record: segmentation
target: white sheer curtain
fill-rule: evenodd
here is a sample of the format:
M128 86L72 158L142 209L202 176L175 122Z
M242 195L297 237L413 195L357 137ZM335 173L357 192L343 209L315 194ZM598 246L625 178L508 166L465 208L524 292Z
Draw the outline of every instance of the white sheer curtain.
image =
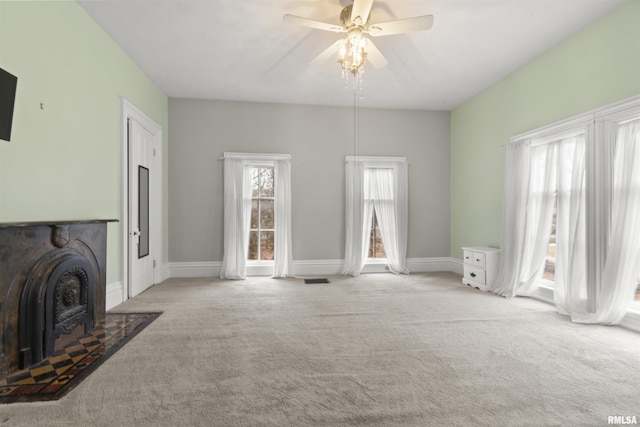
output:
M274 248L274 270L273 277L293 277L292 247L291 228L291 185L290 160L286 159L280 159L275 161L275 225Z
M544 261L547 248L555 198L556 178L556 160L557 150L555 144L548 144L532 146L530 139L512 143L507 146L504 195L500 266L497 277L490 290L495 293L508 297L533 295L538 286L544 270Z
M224 158L223 184L224 192L224 254L219 278L228 279L245 279L249 237L251 206L251 192L249 172L243 159L231 158Z
M408 205L405 191L400 190L407 188L406 182L407 176L406 162L397 165L395 169L387 168L365 169L365 204L372 204L375 210L389 268L392 273L401 274L408 274L409 272L406 267L407 223L408 216L407 211ZM370 223L371 219L371 212L365 209L365 222ZM368 236L368 228L365 235Z
M362 270L367 260L367 252L368 230L370 223L365 220L365 215L368 211L369 219L371 215L371 206L369 203L365 213L364 182L364 164L356 159L347 158L345 168L346 189L345 210L346 232L344 269L342 275L358 276Z
M583 323L617 324L622 320L633 297L640 271L640 119L618 125L613 166L613 182L611 210L611 221L604 263L600 276L600 282L596 284L596 294L589 298L595 298L595 311L590 313L570 313L573 321Z
M373 211L375 210L390 272L408 274L406 259L408 224L408 178L407 165L404 158L378 159L369 157L361 158L347 158L346 167L346 223L345 266L343 271L345 275L358 276L366 263L369 246L369 236Z
M640 273L640 169L640 119L618 125L611 170L613 171L610 197L605 193L601 201L592 197L593 211L610 219L608 229L602 234L588 226L587 194L594 191L586 186L586 138L582 135L536 145L529 140L510 144L507 148L507 157L503 214L502 256L498 277L491 290L503 296L531 295L537 287L543 271L554 201L557 193L556 230L556 252L554 300L559 313L571 316L573 322L584 323L617 324L624 317L635 291ZM595 246L602 245L604 258L601 265L588 257L587 247L588 235ZM607 158L596 158L595 169L606 171ZM587 269L589 263L595 266L590 277ZM608 140L598 140L597 144L608 144Z
M560 141L558 145L558 179L556 225L556 252L554 294L554 301L559 313L563 314L578 313L585 313L587 309L587 278L586 230L585 141L584 135Z

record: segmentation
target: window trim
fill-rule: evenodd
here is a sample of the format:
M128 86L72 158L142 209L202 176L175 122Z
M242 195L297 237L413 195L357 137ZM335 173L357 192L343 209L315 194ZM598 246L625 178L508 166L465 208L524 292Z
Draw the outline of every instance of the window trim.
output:
M406 157L389 157L367 156L346 156L345 162L356 162L361 163L365 169L397 169L397 165L400 163L406 163Z
M361 163L364 169L393 169L396 177L397 175L398 164L406 163L408 164L405 157L385 156L345 156L345 162L356 162ZM366 257L365 266L370 265L388 265L389 263L388 259L385 255L385 258L374 258Z
M291 160L291 154L284 154L252 153L226 152L223 155L223 159L230 158L236 159L240 159L260 165L260 162L266 162L263 164L271 164L277 160Z
M240 159L244 161L244 167L271 167L276 168L276 160L291 160L291 154L263 153L252 153L230 152L224 152L222 158L223 159ZM246 264L247 268L252 268L267 267L272 268L275 264L275 260L251 260L247 259ZM263 270L259 270L259 274L263 274Z

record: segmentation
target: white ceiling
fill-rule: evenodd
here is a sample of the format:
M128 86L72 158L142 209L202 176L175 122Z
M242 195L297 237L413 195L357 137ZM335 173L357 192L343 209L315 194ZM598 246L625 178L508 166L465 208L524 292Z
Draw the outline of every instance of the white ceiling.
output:
M338 63L331 59L321 64L308 63L341 35L282 23L282 16L287 13L338 24L340 10L351 0L79 0L80 4L153 81L170 97L325 105L354 106L354 91L345 89ZM382 108L450 110L502 78L617 6L625 0L375 0L371 14L372 23L429 14L434 15L434 27L429 31L374 38L376 45L389 61L389 65L377 70L368 65L364 75L363 98L358 101L360 106Z

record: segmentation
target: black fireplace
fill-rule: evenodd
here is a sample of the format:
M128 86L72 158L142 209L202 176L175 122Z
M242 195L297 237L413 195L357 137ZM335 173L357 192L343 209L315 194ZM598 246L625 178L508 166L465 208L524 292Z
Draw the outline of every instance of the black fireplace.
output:
M13 224L0 224L0 331L2 335L0 342L0 378L13 372L36 364L91 331L98 322L104 319L106 286L106 229L108 220Z

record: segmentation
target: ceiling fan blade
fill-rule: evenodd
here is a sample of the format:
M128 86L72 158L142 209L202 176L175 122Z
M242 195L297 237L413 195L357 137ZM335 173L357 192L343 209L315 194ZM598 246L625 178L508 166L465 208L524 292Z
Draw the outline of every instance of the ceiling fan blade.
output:
M363 25L367 22L372 6L373 0L355 0L352 7L351 20L354 24L359 25Z
M367 39L367 45L366 49L367 55L367 60L371 63L374 68L378 69L385 66L389 63L384 56L374 44L371 40Z
M416 17L385 22L373 24L368 27L367 33L374 37L390 35L416 31L430 30L433 25L433 15L425 15Z
M289 14L285 14L283 17L283 22L291 24L298 25L311 28L335 32L344 32L344 28L339 25L327 23Z
M322 52L313 59L310 63L315 64L321 63L325 61L334 54L340 49L341 45L344 41L341 39L335 42Z

